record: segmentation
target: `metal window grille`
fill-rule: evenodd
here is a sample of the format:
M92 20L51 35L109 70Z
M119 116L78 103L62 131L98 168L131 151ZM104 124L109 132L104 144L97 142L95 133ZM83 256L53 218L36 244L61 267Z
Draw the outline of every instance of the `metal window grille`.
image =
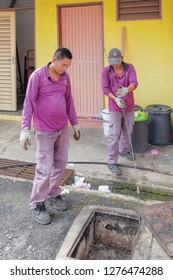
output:
M144 20L153 19L161 19L161 0L116 0L116 4L117 9L116 14L117 21L126 20L139 20L146 19Z

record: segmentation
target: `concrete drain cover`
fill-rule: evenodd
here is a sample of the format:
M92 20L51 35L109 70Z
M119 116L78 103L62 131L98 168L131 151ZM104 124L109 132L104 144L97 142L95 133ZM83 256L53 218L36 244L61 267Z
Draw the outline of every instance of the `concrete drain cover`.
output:
M20 161L5 159L0 159L0 175L2 175L16 177L31 180L35 179L34 178L35 172L35 163L24 162ZM73 177L74 171L73 169L65 169L64 173L61 178L60 183L61 186L65 185L72 175Z
M140 207L141 215L144 220L151 231L154 235L155 237L166 252L170 257L173 257L173 202L169 202L165 203L161 203L149 206L142 206Z

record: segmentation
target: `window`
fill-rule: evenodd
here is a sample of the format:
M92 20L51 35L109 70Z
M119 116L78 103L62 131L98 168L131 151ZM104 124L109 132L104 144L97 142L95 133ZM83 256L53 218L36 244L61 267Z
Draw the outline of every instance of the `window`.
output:
M125 20L129 20L156 19L160 19L161 17L161 0L116 0L117 8L117 14L116 12L117 17L117 21Z

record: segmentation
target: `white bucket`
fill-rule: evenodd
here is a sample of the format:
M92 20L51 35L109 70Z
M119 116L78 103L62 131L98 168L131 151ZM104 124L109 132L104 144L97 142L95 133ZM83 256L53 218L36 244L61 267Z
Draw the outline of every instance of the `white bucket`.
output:
M102 117L104 121L109 121L110 115L109 109L105 108L106 109L102 109Z
M103 123L103 127L104 135L107 136L108 136L109 126L110 113L108 109L106 108L104 109L102 109L102 115Z
M103 127L104 135L107 136L108 136L109 126L109 121L103 121Z

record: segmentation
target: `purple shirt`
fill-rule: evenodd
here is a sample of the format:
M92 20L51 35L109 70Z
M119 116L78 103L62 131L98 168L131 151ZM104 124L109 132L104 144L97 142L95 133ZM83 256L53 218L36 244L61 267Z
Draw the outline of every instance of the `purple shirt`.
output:
M138 86L136 72L133 65L123 62L123 73L121 77L118 76L115 72L112 66L108 66L103 69L102 74L102 81L101 79L103 93L108 96L111 93L115 95L118 90L118 86L127 87L131 84L134 84L135 88ZM125 102L127 106L123 110L127 112L133 110L135 106L134 101L134 97L133 92L130 92L123 97L122 98ZM118 107L114 100L108 98L108 107L110 111L121 111L122 113L122 109Z
M76 125L78 123L76 113L72 96L71 91L71 86L69 76L66 72L58 78L58 82L49 76L47 68L49 64L46 66L44 66L34 71L31 75L28 82L25 100L22 115L22 128L29 127L31 126L32 116L35 129L38 130L52 131L64 128L68 123L68 119L72 125Z

